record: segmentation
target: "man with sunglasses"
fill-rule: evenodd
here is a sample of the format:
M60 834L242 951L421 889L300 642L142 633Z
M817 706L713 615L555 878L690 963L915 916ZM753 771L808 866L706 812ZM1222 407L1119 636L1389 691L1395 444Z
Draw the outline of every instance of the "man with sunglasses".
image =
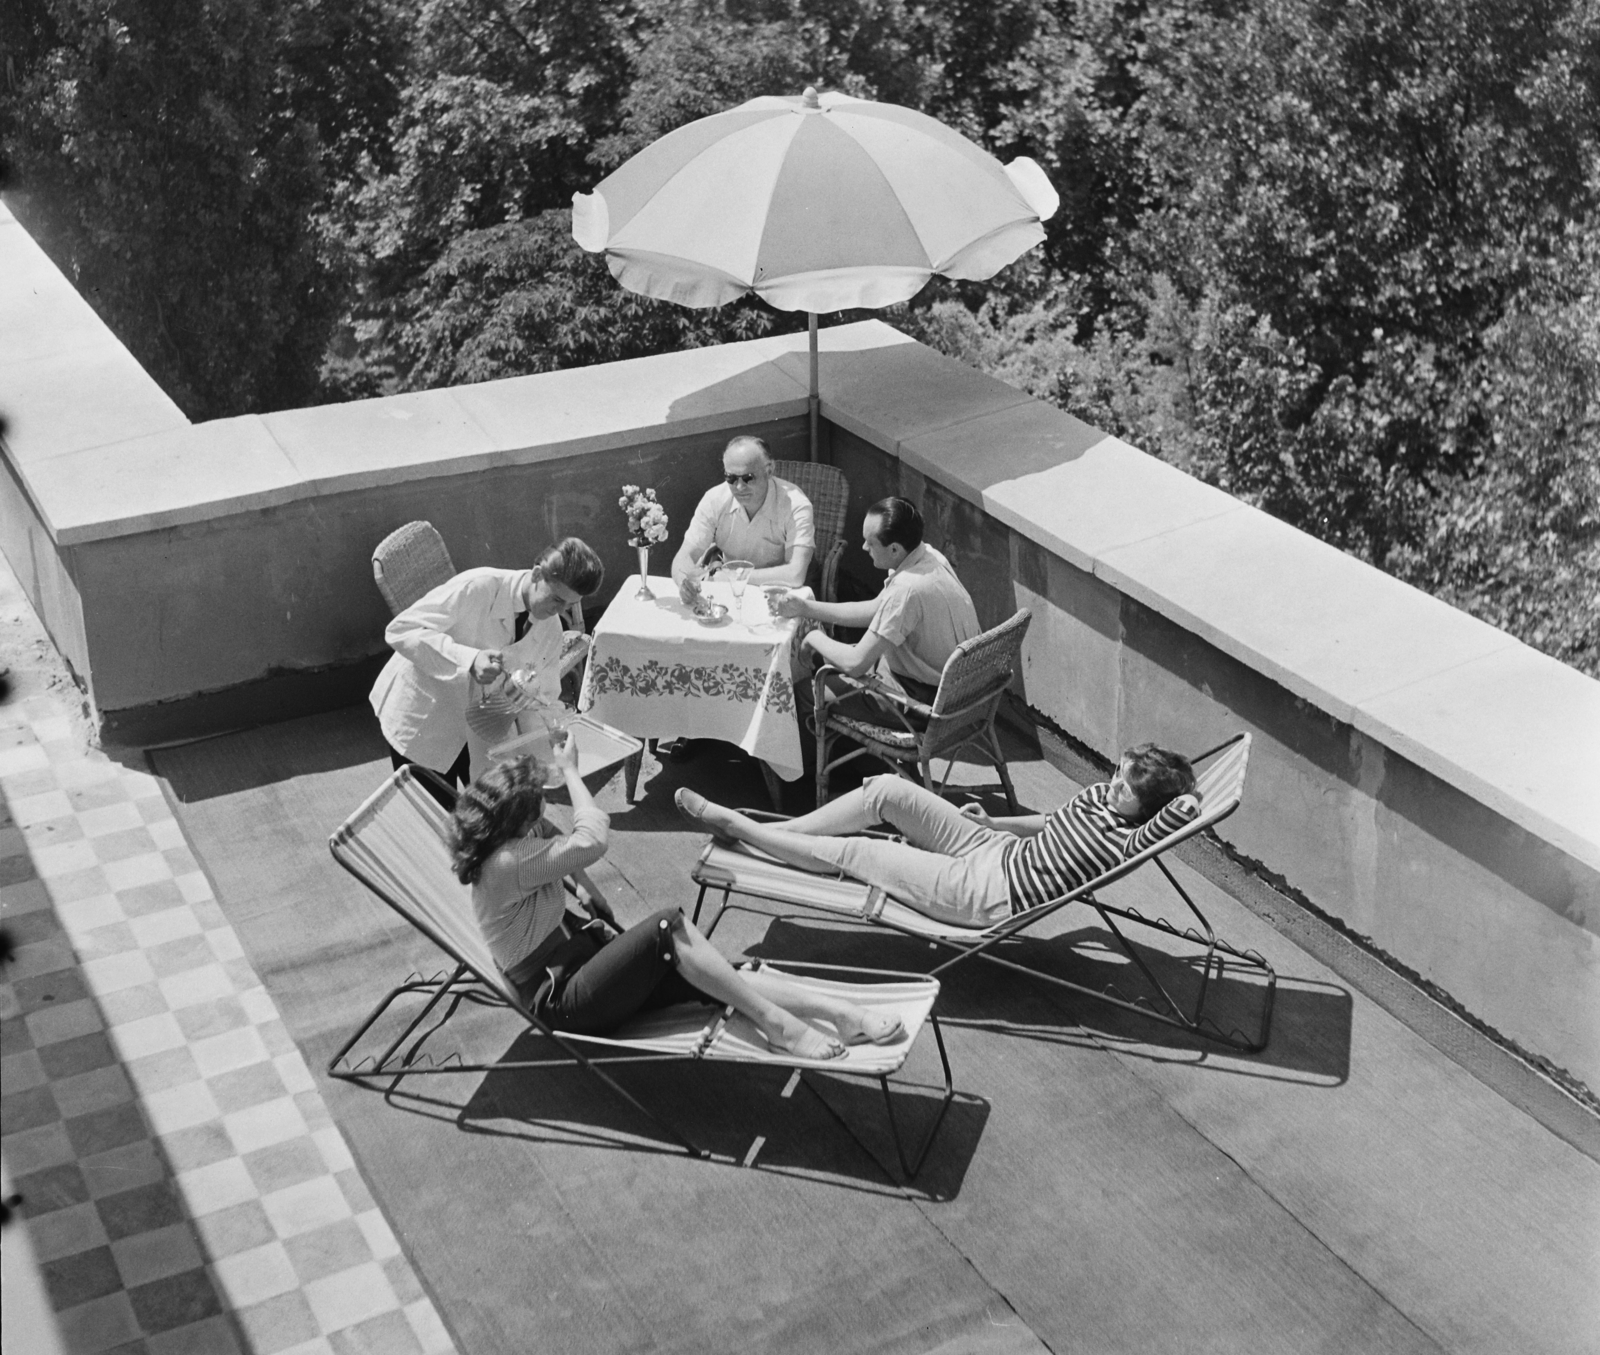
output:
M750 580L757 584L780 584L797 587L804 583L815 548L812 503L796 485L773 476L766 444L759 437L740 435L729 441L723 455L723 481L706 492L699 504L672 565L672 578L680 586L686 577L700 577L722 559L750 560L755 567Z

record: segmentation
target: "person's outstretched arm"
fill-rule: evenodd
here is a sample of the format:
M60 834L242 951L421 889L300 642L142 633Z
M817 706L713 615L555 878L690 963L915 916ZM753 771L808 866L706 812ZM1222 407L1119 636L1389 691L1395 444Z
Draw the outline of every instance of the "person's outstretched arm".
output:
M1013 816L989 816L978 803L974 802L963 806L961 812L977 821L981 826L995 830L1010 833L1019 837L1030 837L1042 832L1048 822L1050 815L1036 814Z

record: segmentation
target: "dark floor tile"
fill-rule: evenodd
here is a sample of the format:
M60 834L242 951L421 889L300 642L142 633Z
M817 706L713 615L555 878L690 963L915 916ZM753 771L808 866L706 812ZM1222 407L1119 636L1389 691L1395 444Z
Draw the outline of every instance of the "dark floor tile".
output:
M199 863L190 851L186 848L167 849L162 853L175 877L199 871Z
M22 1212L29 1216L36 1216L59 1209L86 1202L90 1195L77 1163L63 1163L13 1179L13 1189L22 1199Z
M0 886L10 887L37 878L31 859L25 853L0 858Z
M96 858L103 863L118 861L132 856L150 853L156 847L147 828L141 825L135 828L123 829L100 835L94 839L94 849Z
M276 1068L272 1063L265 1061L206 1079L222 1115L230 1114L283 1097L287 1090Z
M214 1121L162 1135L162 1147L175 1174L209 1165L235 1155L235 1150L223 1124Z
M334 1333L328 1339L334 1355L420 1355L422 1348L403 1313L392 1311Z
M205 1269L196 1269L129 1289L128 1294L141 1328L149 1336L189 1325L222 1314L223 1306Z
M9 1135L39 1127L60 1118L59 1111L49 1086L40 1086L0 1098L0 1132Z
M284 1248L301 1283L306 1284L371 1261L371 1249L355 1220L346 1219L285 1240Z
M6 925L12 936L14 946L20 946L48 939L60 934L62 930L52 910L42 909L30 913L14 914L8 910Z
M320 1151L312 1140L303 1136L243 1155L243 1160L259 1192L263 1195L327 1174L327 1168Z
M37 975L16 981L13 986L20 1009L25 1015L48 1005L58 1005L87 998L90 994L79 971L74 966L45 974Z
M102 1246L45 1263L39 1268L54 1308L59 1312L122 1289L122 1281L109 1247Z
M182 905L184 901L183 895L172 880L163 880L118 891L117 896L125 912L130 918L167 910Z
M193 1222L203 1250L209 1259L216 1261L273 1241L275 1232L259 1200L249 1200L198 1218Z
M138 1233L168 1226L183 1221L184 1213L171 1182L163 1181L98 1199L96 1205L108 1237L113 1241Z
M21 1015L0 1020L0 1056L7 1056L34 1048L32 1037Z
M108 1351L104 1352L104 1355L150 1355L149 1347L143 1339L138 1339L117 1346Z
M165 978L216 962L216 957L203 935L191 935L146 948L145 954L158 978Z
M230 996L181 1008L174 1013L186 1039L193 1042L226 1032L249 1023L248 1015L237 997Z
M117 1061L117 1055L105 1032L95 1032L40 1047L39 1056L46 1074L53 1079L60 1079L108 1066Z
M137 1101L130 1101L123 1104L67 1120L65 1126L74 1149L79 1157L87 1157L148 1138L150 1132Z
M225 1314L190 1325L172 1329L151 1338L147 1345L148 1355L238 1355L242 1348L230 1317Z

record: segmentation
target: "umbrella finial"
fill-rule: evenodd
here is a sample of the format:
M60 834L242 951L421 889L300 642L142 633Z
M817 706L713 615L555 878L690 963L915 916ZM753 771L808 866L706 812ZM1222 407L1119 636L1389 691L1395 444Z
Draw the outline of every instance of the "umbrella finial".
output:
M821 108L817 89L813 86L808 86L803 90L802 101L802 106L808 110Z

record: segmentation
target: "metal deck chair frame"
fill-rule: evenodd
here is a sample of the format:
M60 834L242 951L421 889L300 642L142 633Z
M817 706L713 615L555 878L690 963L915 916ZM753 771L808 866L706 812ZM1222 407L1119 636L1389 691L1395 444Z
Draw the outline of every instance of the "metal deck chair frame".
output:
M928 972L937 977L973 956L1244 1052L1257 1053L1268 1044L1276 981L1275 970L1257 951L1235 947L1218 936L1207 918L1162 859L1164 853L1229 817L1240 804L1251 736L1240 734L1190 760L1196 765L1211 762L1199 775L1200 816L1102 875L1051 901L982 930L940 924L893 900L883 891L849 879L814 876L764 857L708 843L692 875L700 889L693 918L697 923L708 890L720 889L723 897L717 915L703 930L709 936L727 911L758 911L750 905L732 901L738 895L811 909L841 920L885 927L957 953ZM1127 998L1112 990L1091 988L996 954L996 949L1061 909L1079 901L1092 907L1155 996ZM1119 926L1117 919L1200 946L1198 994L1188 1009L1170 993ZM1265 976L1260 1023L1253 1036L1234 1028L1225 1032L1205 1011L1213 980L1220 980L1229 960ZM1185 905L1192 920L1181 925L1103 902L1095 892L1127 876L1151 860ZM747 811L754 818L778 820L780 816ZM754 870L744 862L764 862Z
M353 849L364 820L389 799L403 795L435 833L441 829L445 810L417 784L425 777L448 794L447 784L429 771L408 765L397 770L330 837L330 850L339 864L456 962L454 969L425 976L415 972L385 994L327 1063L327 1075L362 1085L389 1077L391 1094L405 1076L534 1070L577 1063L694 1157L711 1157L677 1127L629 1094L582 1045L606 1051L605 1064L703 1059L793 1068L802 1083L807 1069L878 1079L896 1152L906 1181L918 1175L954 1097L953 1077L939 1022L931 1009L939 988L937 978L911 972L788 961L770 967L797 977L867 976L916 989L923 1013L896 1058L885 1050L872 1071L853 1070L842 1061L801 1060L772 1053L757 1057L722 1051L719 1043L728 1037L732 1009L705 1008L701 1030L687 1049L679 1032L676 1048L663 1048L664 1042L558 1032L525 1005L494 965L479 937L475 955L448 934L449 930L420 900L404 900L405 887L394 866L376 868ZM528 1027L551 1040L568 1058L502 1060L492 1063L468 1063L455 1052L438 1061L423 1051L424 1044L456 1014L463 1002L513 1011ZM922 1019L933 1028L944 1080L943 1094L934 1119L913 1152L907 1152L888 1079L902 1067L917 1039ZM378 1055L351 1061L354 1049L397 1000L410 996L426 996L426 1003ZM859 1144L859 1136L827 1100L811 1088L826 1109ZM476 923L463 919L476 936ZM424 1027L442 1006L442 1014Z
M862 756L874 757L910 780L913 765L927 788L942 794L960 754L967 751L994 765L1011 814L1019 810L996 724L999 707L1011 683L1032 617L1024 608L1005 621L958 645L945 663L934 698L926 704L871 677L850 677L832 665L822 665L814 675L812 723L816 739L816 801L826 803L831 772ZM884 715L875 719L836 713L833 708L857 693L873 694L884 706ZM829 760L830 749L842 739L858 746ZM948 759L944 777L935 782L932 764L938 759Z

